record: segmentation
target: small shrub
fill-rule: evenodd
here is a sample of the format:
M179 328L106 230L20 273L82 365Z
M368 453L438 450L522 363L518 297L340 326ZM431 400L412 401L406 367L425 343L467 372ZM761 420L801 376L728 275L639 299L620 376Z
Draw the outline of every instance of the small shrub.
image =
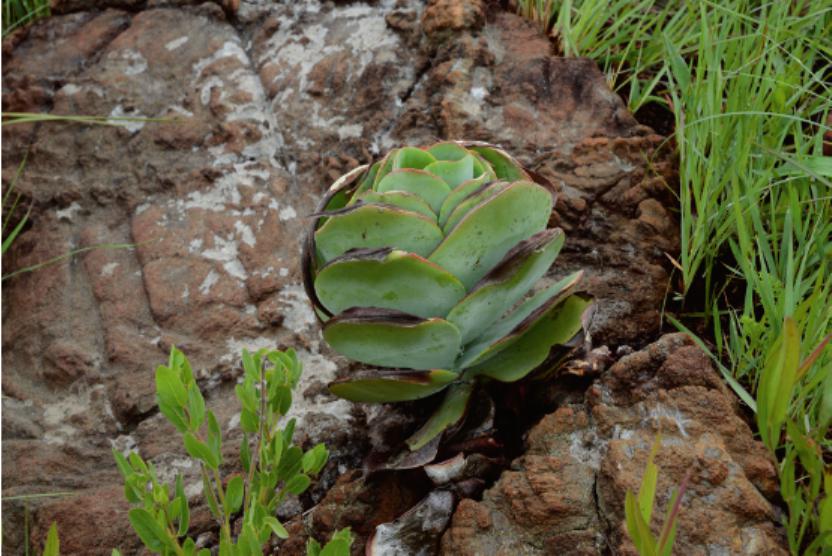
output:
M242 356L244 372L243 381L235 389L242 407L240 423L244 433L240 449L240 460L244 474L222 475L222 438L220 426L213 412L206 409L204 398L194 378L189 362L182 352L173 347L167 366L159 366L156 372L157 401L161 412L180 433L187 453L199 463L205 500L220 529L219 556L260 556L273 535L285 540L289 534L275 516L277 508L287 495L298 495L306 490L328 460L328 451L322 443L305 452L291 442L296 422L292 418L281 428L281 422L291 406L293 389L297 384L303 368L293 351L260 350L252 354L244 349ZM124 478L126 498L135 506L129 513L130 523L147 548L161 555L208 556L211 550L205 548L197 549L195 540L188 535L190 511L181 473L173 486L161 484L153 465L134 452L127 457L113 449L117 465ZM347 556L352 541L349 529L337 532L323 549L314 541L309 541L308 554L324 556ZM234 517L240 515L239 533L234 537L232 526Z

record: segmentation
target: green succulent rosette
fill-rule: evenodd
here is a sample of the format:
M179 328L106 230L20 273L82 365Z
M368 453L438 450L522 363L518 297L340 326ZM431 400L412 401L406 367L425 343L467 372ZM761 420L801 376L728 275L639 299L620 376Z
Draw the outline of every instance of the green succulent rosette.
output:
M436 413L407 441L411 450L417 450L462 420L475 382L483 378L512 383L549 362L580 334L591 303L588 298L574 293L582 276L580 271L541 288L541 284L566 240L563 231L547 227L555 198L550 184L538 176L533 176L503 150L483 143L441 142L424 148L404 147L392 151L378 163L353 169L334 183L320 205L306 239L303 258L305 289L323 326L323 337L336 352L369 367L328 385L335 395L357 402L380 403L414 400L445 392Z

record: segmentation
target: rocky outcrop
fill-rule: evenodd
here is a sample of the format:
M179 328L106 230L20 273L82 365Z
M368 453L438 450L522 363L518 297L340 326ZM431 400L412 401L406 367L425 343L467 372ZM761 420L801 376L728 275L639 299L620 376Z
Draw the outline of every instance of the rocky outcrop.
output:
M284 553L299 551L307 533L323 539L335 528L351 525L360 534L356 554L377 524L390 523L432 488L424 476L392 474L369 478L360 471L370 449L409 433L411 409L367 408L331 397L323 385L350 370L322 341L300 283L300 241L316 202L335 177L401 143L426 143L441 137L498 142L561 190L553 218L569 235L554 275L586 269L586 287L599 301L591 331L596 345L642 345L656 338L677 235L666 185L673 182L672 162L661 148L663 138L635 122L592 61L553 57L549 43L531 24L480 1L282 2L203 3L71 0L61 4L63 13L16 33L4 42L3 110L110 116L111 126L46 123L3 127L3 181L7 184L26 154L28 163L17 186L32 207L31 224L4 259L5 273L83 248L97 248L3 283L3 474L4 496L69 490L71 497L30 500L34 515L33 541L39 543L52 519L58 521L65 553L107 554L113 545L133 554L139 543L129 530L110 449L138 449L168 478L181 471L192 494L198 493L197 471L154 406L153 371L174 344L186 351L227 437L229 460L240 435L234 389L242 347L293 346L306 367L294 408L300 443L326 441L333 453L315 491L280 510L296 536ZM500 545L491 537L503 526L514 532L504 538L541 546L554 536L575 547L617 546L624 543L618 516L624 488L634 486L638 465L623 479L603 459L620 449L640 465L655 426L635 419L645 401L625 396L627 376L614 373L598 384L598 397L545 418L529 436L530 449L481 501L462 500L442 546L465 553ZM706 449L707 466L728 470L723 482L759 503L756 519L739 507L719 506L747 538L770 542L769 510L750 485L770 489L770 470L762 458L740 455L747 445L713 432L717 453ZM21 547L22 503L4 503L4 548ZM572 459L573 437L593 434L609 449L577 442L578 460ZM710 382L701 392L731 409L730 397ZM210 519L196 510L194 531L210 533ZM500 505L518 497L528 503L529 514ZM662 489L678 478L665 461ZM629 439L612 437L616 424L633 432ZM367 435L367 423L387 432Z
M456 509L451 526L442 539L442 554L454 555L637 554L627 536L623 507L627 489L637 493L648 455L657 433L662 438L655 462L660 468L653 525L658 531L672 491L690 473L679 516L679 528L674 554L789 554L774 523L775 509L765 497L777 494L775 466L762 444L755 441L735 402L703 352L684 334L665 335L641 351L622 357L588 389L584 403L564 406L541 420L528 434L528 448L484 495L482 501L463 500Z

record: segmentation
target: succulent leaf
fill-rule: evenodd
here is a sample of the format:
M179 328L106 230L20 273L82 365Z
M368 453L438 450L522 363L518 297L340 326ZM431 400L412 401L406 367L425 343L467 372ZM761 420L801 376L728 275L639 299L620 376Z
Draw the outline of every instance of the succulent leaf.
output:
M422 169L437 160L433 155L422 149L413 147L404 147L397 150L393 160L392 170L405 168Z
M485 184L465 197L454 209L442 225L443 232L446 236L466 214L483 202L497 195L511 185L509 183L500 181L501 182L493 182L489 184Z
M453 365L460 348L460 335L458 329L448 321L438 318L424 319L394 310L359 308L351 308L328 321L324 327L324 338L338 353L357 361L376 366L422 370L449 368Z
M429 370L427 371L371 371L335 381L329 385L329 390L334 394L350 401L368 403L384 403L416 400L430 396L442 390L459 376L456 372L445 370Z
M561 303L552 307L529 329L510 346L478 365L469 368L466 372L467 376L472 377L480 375L489 377L502 382L513 382L522 378L545 362L555 346L564 346L581 330L581 318L592 303L588 298L572 295Z
M436 222L436 214L421 196L403 191L389 191L384 193L380 193L376 191L370 190L364 192L355 199L365 204L375 204L395 206L410 211L419 213Z
M374 205L355 205L329 216L326 221L315 233L315 239L317 250L325 263L355 248L371 248L392 247L399 248L425 256L429 255L443 239L443 234L436 224L424 215L394 207Z
M444 225L450 215L463 200L473 193L477 191L490 182L494 181L493 177L484 172L481 176L464 182L460 184L450 192L443 202L439 212L439 219L440 227Z
M445 238L428 258L456 275L469 289L486 274L513 246L545 228L552 208L552 197L545 189L531 182L515 182L501 192L472 209Z
M411 436L406 442L412 451L418 450L449 428L459 423L464 416L473 390L473 383L469 381L454 383L448 388L441 404L424 425Z
M355 373L329 384L332 392L349 400L372 403L414 400L445 391L444 399L430 420L406 442L419 462L434 456L443 432L463 421L476 380L516 381L543 365L554 370L585 336L579 333L590 315L588 299L573 294L582 276L579 272L541 289L540 284L565 242L561 229L546 229L554 202L552 185L543 177L524 168L502 149L485 143L444 141L427 147L404 147L389 152L381 161L349 172L331 187L318 209L303 248L304 287L323 326L324 339L341 355L380 368Z
M523 297L546 272L555 260L564 242L564 235L561 229L547 229L518 244L473 288L467 296L448 313L447 319L458 327L462 336L462 343L466 344L480 336L487 328Z
M522 180L531 180L530 176L512 157L500 149L490 146L478 145L474 145L469 148L477 153L488 162L498 178L509 181Z
M487 329L473 342L465 347L458 363L459 368L468 368L488 359L514 343L552 308L556 306L572 293L582 277L581 270L551 285L529 298L515 309L498 320Z
M457 278L442 268L415 254L400 250L383 249L379 250L353 251L334 260L321 269L315 281L315 288L318 298L331 313L336 314L352 307L372 307L399 310L422 318L443 317L465 296L465 288Z
M474 164L475 160L473 156L469 154L464 157L455 161L441 160L426 166L425 171L442 179L449 187L446 195L453 188L465 181L470 180L476 177L474 173Z
M457 161L469 155L469 150L455 142L449 141L434 144L427 149L427 152L434 156L436 160L449 161Z
M375 190L381 193L392 191L402 191L412 193L423 198L436 214L441 204L451 189L445 181L436 175L425 170L413 169L401 169L392 171L382 178L376 186Z

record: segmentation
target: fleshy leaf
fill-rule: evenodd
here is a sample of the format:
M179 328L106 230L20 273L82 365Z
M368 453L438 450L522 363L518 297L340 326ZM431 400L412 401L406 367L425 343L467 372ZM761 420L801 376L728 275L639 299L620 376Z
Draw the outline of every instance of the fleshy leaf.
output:
M325 224L315 232L315 240L318 251L325 262L329 261L351 249L391 247L398 248L424 256L428 255L442 239L442 232L434 222L421 214L392 207L372 205L355 205L329 217Z
M472 209L445 238L429 258L458 277L466 287L470 288L501 260L508 251L518 243L545 229L552 209L552 196L545 189L531 182L515 182L503 191Z
M464 417L473 388L473 382L458 382L449 387L441 404L424 425L408 439L407 443L411 450L418 450L450 427L454 426Z
M338 353L357 361L376 366L424 370L450 368L459 352L460 338L458 329L452 324L442 319L424 319L398 311L368 308L354 308L343 312L327 322L324 328L324 338Z
M351 195L351 197L346 205L336 206L329 206L325 207L325 210L329 211L333 210L354 204L363 192L371 189L380 166L380 162L375 162L370 168L364 176L358 186L350 193L348 190L344 192Z
M522 378L545 362L555 347L565 345L579 333L582 327L582 320L586 310L590 307L591 303L589 299L574 294L561 303L551 307L539 318L535 324L510 345L482 363L467 370L468 376L484 375L502 382L512 382Z
M443 202L438 213L440 226L444 225L450 215L459 204L461 202L471 194L478 190L484 185L494 180L493 177L484 173L484 174L471 180L467 180L459 185L450 192Z
M392 169L395 170L406 168L422 169L432 163L436 161L436 158L426 151L422 149L414 147L404 147L399 149L394 156Z
M479 336L493 323L524 296L547 271L555 260L565 240L563 232L559 229L547 229L518 244L481 280L463 300L448 313L447 319L458 327L462 336L462 343L466 344Z
M448 217L444 224L442 224L443 232L447 235L463 217L475 207L487 200L495 196L507 188L510 184L506 182L495 182L488 185L484 185L471 193L460 202Z
M461 159L456 161L449 161L441 160L427 166L424 170L442 179L449 187L446 195L454 188L465 181L470 180L476 177L474 171L474 156L467 155ZM440 200L437 210L441 204Z
M433 145L426 150L438 160L447 161L457 161L463 158L469 154L467 149L454 142L441 142Z
M579 271L553 284L532 296L511 312L493 324L471 344L465 346L465 350L456 366L461 369L465 369L484 361L495 355L515 342L553 307L557 305L573 291L579 282L583 273Z
M442 203L451 190L450 186L438 176L430 173L426 170L410 169L394 170L380 180L375 189L380 193L391 191L403 191L412 193L423 198L436 214Z
M321 270L315 281L315 288L318 298L325 307L335 315L351 307L373 307L397 310L423 318L444 317L466 294L465 288L457 278L442 268L417 255L398 250L383 249L350 252L332 261Z
M488 162L498 178L508 181L523 180L530 180L530 177L516 160L504 151L496 147L480 145L473 145L468 147L476 152Z
M423 198L415 194L403 191L390 191L383 193L370 190L361 194L357 199L365 203L370 203L395 206L402 209L419 213L435 221L437 216L431 208Z
M382 403L408 401L424 398L439 392L459 376L456 372L445 370L430 370L426 371L370 371L330 383L329 390L337 396L354 402L375 403Z

